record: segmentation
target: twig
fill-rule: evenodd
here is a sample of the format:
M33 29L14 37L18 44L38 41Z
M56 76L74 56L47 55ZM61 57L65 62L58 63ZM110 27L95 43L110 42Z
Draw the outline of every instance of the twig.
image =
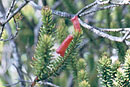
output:
M122 39L122 42L125 41L125 40L130 33L130 31L127 31Z
M41 10L42 8L42 6L37 5L34 1L30 1L29 4L33 6L31 7L33 7L38 10Z
M123 5L121 4L122 5L117 4L119 5L116 4L103 7L102 7L98 9L85 12L84 11L89 8L97 4L98 2L98 0L89 5L84 7L84 8L79 11L76 15L79 15L80 17L85 15L89 15L88 14L102 10L109 9L115 7ZM43 8L40 6L39 6L32 1L25 0L25 1L20 7L16 9L10 17L5 20L3 21L5 22L0 23L2 26L3 24L0 35L1 37L4 29L5 24L13 17L14 17L14 15L18 13L24 6L28 4L28 2L32 2L30 3L36 8L40 10ZM71 18L75 15L71 14L67 13L68 12L64 12L53 10L52 9L52 13L55 15L62 17L69 18ZM120 30L116 30L108 29L110 30L106 29L102 29L102 31L118 31ZM5 40L1 39L0 40L1 41L7 41L14 38L15 37L11 37ZM11 11L12 6L13 8L14 1L13 3L9 11ZM16 37L17 33L17 31L15 35ZM106 1L108 2L110 0ZM125 2L124 4L126 4Z
M9 38L5 39L0 39L0 41L4 41L5 42L13 39L17 36L19 29L18 24L14 18L15 27L16 25L16 30L15 34L10 36Z
M70 14L66 12L56 11L57 10L52 10L52 14L62 17L69 18L69 19L73 17L74 15L75 14Z
M125 5L128 4L126 5L130 4L129 0L107 0L103 1L97 0L96 1L99 5L110 4L123 5Z
M33 83L30 81L20 80L12 84L4 84L4 86L9 87L10 86L14 86L20 83L21 82L25 82L31 84ZM60 87L56 85L49 82L38 82L41 84L47 85L53 87Z
M102 5L107 4L111 1L110 0L100 1L101 0L96 0L97 3Z
M108 39L112 41L123 42L124 41L124 37L118 37L110 35L104 32L100 31L100 29L96 28L91 26L79 19L80 24L84 27L91 31L100 36Z
M58 86L49 82L43 82L44 85L47 85L53 87L61 87L59 86Z
M105 28L100 28L101 31L111 32L115 32L126 31L130 31L130 28L121 28L113 29L115 28L111 29L113 28L109 29Z
M0 39L0 41L4 41L5 42L13 39L17 36L19 29L18 24L14 18L14 22L16 27L16 31L14 35L12 35L6 39ZM1 36L4 29L4 25L2 28L2 32L0 34Z
M29 1L27 1L14 11L12 15L10 17L9 15L11 12L14 6L16 0L13 0L13 1L9 10L7 13L5 18L8 18L3 21L5 22L2 22L1 26L2 24L2 26L0 34L0 38L1 38L4 30L5 24L9 22L8 21L12 18L25 6ZM0 41L8 41L13 39L17 36L18 32L18 25L15 20L14 20L16 27L16 31L14 35L12 33L11 36L7 39L0 39ZM5 10L4 13L5 15ZM2 8L3 8L3 7L2 6Z
M84 12L78 15L81 17L95 12L102 10L109 9L115 7L120 6L122 5L110 5L108 6L103 7L96 9L94 9L90 11Z
M126 38L125 36L123 37L118 37L110 35L102 31L105 31L117 32L122 31L129 31L130 29L129 28L125 28L113 29L109 29L97 28L89 25L79 19L81 25L86 28L92 31L98 35L109 39L113 41L121 42L125 41L124 40L124 37L125 37L126 40L127 36ZM78 11L80 12L76 14L79 14L80 17L88 14L96 12L102 10L109 9L115 7L120 6L122 5L116 4L107 6L103 7L99 7L101 8L94 10L96 9L90 10L92 11L82 12L87 9L87 6L85 10L85 8L80 11ZM52 14L62 17L68 18L72 18L74 15L75 14L71 14L64 12L53 10L52 9ZM32 4L36 9L41 10L42 7L38 5L33 2L32 3L34 4ZM90 7L94 5L95 4L97 3L95 2L91 5L90 6ZM129 42L125 40L127 42L127 43Z
M21 80L14 83L10 84L4 84L4 86L8 87L17 85L18 84L21 82L23 82L32 83L32 82Z
M28 4L29 1L24 2L19 8L18 8L10 15L12 16L8 16L10 17L5 20L3 21L5 22L0 23L2 26L5 24L18 13L24 6Z
M75 15L71 14L68 14L70 13L60 11L54 10L52 10L52 14L62 17L67 18L71 18ZM30 1L30 3L35 9L39 10L43 9L41 8L43 7L38 5L32 1Z
M15 3L16 0L13 0L11 4L11 6L8 11L6 15L6 18L8 18L8 16L9 16L11 12L14 7Z
M9 41L11 42L9 44L13 50L11 51L13 51L12 54L13 57L16 62L15 66L18 67L16 68L20 79L24 80L24 77L22 71L22 64L20 56L18 52L18 50L16 44L13 39ZM13 36L12 35L12 31L10 30L12 30L9 24L10 23L5 23L7 24L3 24L5 25L5 29L6 29L9 37ZM1 12L4 16L5 15L5 11L2 3L0 3L1 8L0 6L1 10L2 8ZM21 87L25 87L27 85L23 82L21 82Z
M34 80L31 85L31 87L34 87L36 83L38 80L38 75Z
M3 25L1 29L0 36L1 39L4 29L4 26L6 25Z
M89 8L90 8L98 3L96 1L86 6L79 11L78 12L76 15L79 15L80 14Z

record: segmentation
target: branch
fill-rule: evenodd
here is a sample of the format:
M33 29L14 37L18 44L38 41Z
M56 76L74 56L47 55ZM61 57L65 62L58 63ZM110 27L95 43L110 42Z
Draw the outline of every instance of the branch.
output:
M10 15L11 11L12 11L12 9L14 8L15 2L16 0L13 0L11 4L11 7L9 9L7 13L5 12L3 5L1 5L1 8L3 8L1 11L3 14L6 14L6 16L5 17L3 17L2 21L0 22L0 24L2 27L1 27L0 38L2 37L2 34L3 34L4 29L5 26L24 6L27 5L27 4L29 1L26 1L19 7ZM12 33L9 38L6 39L0 39L0 41L8 41L14 39L17 35L18 34L18 23L16 23L15 19L14 22L16 26L16 31L14 35ZM2 2L1 3L2 4ZM9 15L10 15L10 16Z
M12 19L23 7L29 3L29 1L27 1L25 2L12 13L7 19L0 23L2 26L6 24L10 19L11 21L11 17Z
M100 36L105 37L103 38L107 38L112 41L122 42L125 41L128 46L129 42L129 41L124 40L127 39L127 38L129 34L128 35L126 34L122 37L118 37L110 35L102 31L120 32L118 31L130 31L130 28L124 28L112 29L98 28L91 26L84 22L80 19L79 20L81 25L86 28ZM93 3L87 6L86 6L77 13L77 15L78 13L80 17L87 15L91 13L92 13L102 10L109 9L115 7L123 5L121 4L122 5L116 4L103 7L99 7L101 8L94 10L96 9L94 9L90 11L82 12L84 11L90 7L94 6L95 4L96 6L96 2L93 2ZM69 19L73 17L74 15L75 14L71 14L64 12L53 10L52 9L52 14L62 17L69 18ZM32 1L31 3L33 7L34 7L39 10L40 10L43 8Z
M12 86L10 87L15 86L20 83L23 82L31 84L33 82L30 81L20 80L16 82L11 84L5 84L3 85L9 87ZM39 82L42 86L42 84L47 85L53 87L60 87L52 83L48 82Z
M78 11L76 15L78 15L85 11L86 10L92 7L93 6L94 6L98 3L96 1L92 3L91 4L86 6L79 11Z
M89 14L92 13L102 10L108 9L119 6L127 4L130 4L128 3L118 4L118 3L111 5L103 7L101 7L95 10L94 8L93 10L84 12L86 10L97 4L102 4L101 1L97 0L91 4L86 6L83 8L78 12L77 13L76 15L79 15L81 17ZM12 15L8 17L9 13L8 12L7 16L8 18L2 22L0 24L2 25L1 34L0 32L1 37L0 35L1 38L4 28L5 24L13 17L26 5L30 2L31 5L37 9L40 10L42 9L42 6L40 6L35 3L31 0L32 1L25 0L25 2L18 8L14 11ZM57 10L52 10L52 14L62 17L68 18L72 18L74 15L75 14L70 14L66 12L56 11ZM115 31L113 32L117 31L115 32L119 31L122 31L124 29L118 29L120 30L114 29L103 29L100 31ZM15 37L11 37L5 40L3 39L0 39L0 41L7 41L12 39ZM11 7L9 10L9 12L10 12L13 7L15 0L13 0ZM103 3L108 4L109 2L109 0L105 1L103 1ZM15 35L16 37L17 34L17 30ZM125 28L125 30L128 30L128 28ZM123 40L118 40L119 42ZM58 6L60 3L59 1Z
M108 5L110 6L101 7L97 9L92 9L94 10L84 12L78 15L81 17L95 12L102 10L110 9L111 8L120 6L122 5Z
M130 4L129 0L106 0L104 1L100 0L96 0L96 1L99 5L110 4L125 5L126 3L127 5Z
M12 35L10 36L6 39L0 39L0 41L5 41L3 42L9 41L13 39L17 36L19 29L18 23L16 21L14 17L14 21L16 28L16 30L14 35L10 34ZM2 35L3 29L4 31L4 25L2 28L2 31L0 35L1 35ZM0 37L1 37L2 36L0 36Z
M110 0L100 1L101 0L96 0L97 3L103 5L103 4L107 4L111 1Z
M9 9L6 15L6 18L8 18L8 16L9 16L11 12L14 7L15 3L16 0L13 0Z
M113 28L109 29L105 28L100 28L101 31L111 32L115 32L126 31L130 31L130 28L119 28L115 29Z
M71 18L75 15L69 13L60 11L54 10L52 8L52 14L62 17L67 18ZM35 9L39 10L43 9L41 8L43 7L38 5L32 1L30 1L30 3Z
M22 64L20 56L18 52L18 49L14 40L10 40L9 46L13 49L12 55L15 61L15 65L20 79L24 80L24 77L22 71ZM6 29L9 37L13 36L12 35L12 31L10 30L12 30L9 24L10 23L5 23L7 24L4 24L3 28L5 26ZM0 7L1 5L0 9L3 9L1 10L0 10L3 16L4 14L5 16L5 11L2 3L0 3ZM24 82L21 82L21 87L25 87L26 86Z
M41 84L47 85L53 87L60 87L56 85L49 82L44 82Z
M73 14L72 14L65 12L60 11L52 10L52 14L62 17L69 18L69 19L73 17L75 15Z
M104 32L100 31L102 29L99 29L89 25L81 20L80 18L79 20L80 24L84 27L91 31L100 36L108 39L112 41L123 42L125 40L123 39L127 37L127 35L124 35L124 37L118 37L110 35Z

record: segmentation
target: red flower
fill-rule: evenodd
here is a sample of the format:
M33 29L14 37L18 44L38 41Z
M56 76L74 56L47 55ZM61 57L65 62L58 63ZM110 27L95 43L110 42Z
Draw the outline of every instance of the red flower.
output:
M73 22L74 28L76 31L80 32L80 24L78 18L78 16L75 16L72 18L71 19L72 24Z
M73 38L72 34L71 36L70 34L62 43L60 46L56 51L59 55L60 53L60 56L64 57L65 52Z
M38 60L33 57L32 58L32 59L32 60L36 61Z

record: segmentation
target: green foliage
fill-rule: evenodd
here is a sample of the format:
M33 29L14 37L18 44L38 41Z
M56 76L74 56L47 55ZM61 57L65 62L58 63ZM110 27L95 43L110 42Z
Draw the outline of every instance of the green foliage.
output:
M68 33L68 28L65 23L64 19L60 19L58 22L58 26L56 30L56 39L60 42L58 43L62 43L63 40L67 37Z
M119 87L124 86L122 87L126 87L125 84L125 77L124 79L125 75L122 70L123 69L119 69L116 75L115 81L114 84L113 82L114 86Z
M129 49L126 53L124 66L124 71L127 84L127 86L130 86L130 51Z
M83 35L84 40L83 40L78 49L78 45L80 42L81 37L75 37L73 41L70 45L65 54L64 58L59 56L60 57L55 56L55 51L56 45L61 43L69 34L69 32L72 32L72 25L71 20L66 18L62 19L58 16L52 17L51 10L48 8L42 10L42 17L43 25L41 29L40 28L40 33L38 43L35 50L34 57L35 59L32 64L34 65L33 69L34 75L38 76L40 81L46 79L59 86L64 87L68 86L68 81L70 74L73 74L73 80L71 85L75 87L89 87L89 83L93 87L99 87L98 82L102 81L105 86L103 78L104 79L109 81L107 83L110 87L111 83L113 87L129 87L130 75L130 70L129 52L125 55L127 48L128 48L124 42L122 43L115 42L98 36L87 29L83 28ZM23 18L19 20L18 16L21 16L18 14L14 17L19 25L20 30L16 38L14 39L17 45L19 53L19 56L21 56L22 63L27 73L27 75L31 74L32 70L29 65L30 58L33 54L34 46L35 46L34 39L34 30L38 23L39 19L37 12L32 6L28 4L20 12ZM101 28L117 28L130 27L130 5L126 6L122 6L106 10L97 11L93 14L87 16L81 17L82 19L90 25ZM55 10L64 11L68 13L75 13L79 11L83 7L95 1L96 0L59 0L61 1L56 0L40 0L44 2L46 1L46 4L52 8L56 6ZM12 52L10 53L11 50L7 51L5 49L9 47L8 42L4 42L6 43L1 43L0 48L1 48L0 53L0 59L1 69L4 69L3 64L4 57L8 58L10 56L12 61ZM118 60L112 64L110 59L107 55L107 59L100 59L100 62L98 64L98 70L96 67L98 59L103 52L107 52L107 54L112 55L118 55ZM13 82L12 73L7 71L8 75L4 75L0 77L2 81L1 85L2 84L8 84L8 81L5 81L5 76L8 76ZM9 23L12 29L13 34L15 33L16 29L13 19L9 21ZM114 36L121 36L125 33L113 32L105 32ZM2 38L8 38L6 30L4 32ZM58 25L57 29L54 29L54 25L53 22L56 22L56 25ZM102 79L98 81L97 74L99 70L99 77ZM47 79L51 76L55 76L60 75L55 78ZM116 49L119 53L114 53L112 49ZM10 2L6 4L11 5L11 0L6 0ZM35 3L38 4L38 0L34 0ZM12 71L12 66L8 71ZM25 76L26 80L29 80L29 78ZM8 52L6 56L4 56L6 52ZM88 60L84 61L84 57ZM19 1L17 7L20 5ZM12 11L13 11L17 8L15 7ZM85 10L89 12L89 9ZM87 67L85 66L87 61ZM58 1L58 6L57 4ZM9 63L10 66L10 62Z
M42 10L42 14L43 18L42 19L43 23L43 27L40 30L39 39L36 48L34 56L35 61L34 59L33 63L34 73L38 78L38 82L40 80L45 80L60 73L61 71L65 69L67 65L71 66L71 70L73 71L73 75L75 79L77 79L78 73L77 65L78 61L78 49L77 49L81 40L80 41L82 32L74 32L73 35L73 39L66 51L64 57L58 56L56 59L53 54L54 52L54 51L53 47L55 43L54 43L55 38L52 37L55 35L54 30L54 25L52 23L52 13L50 9L48 8L43 8ZM68 32L66 28L65 33L64 32L63 30L65 26L64 20L60 23L64 24L64 26L62 28L60 25L60 29L57 29L56 34L58 36L54 36L60 39L60 42L62 42L64 38L65 39L68 34ZM83 74L83 77L80 82L83 83L80 85L85 85L89 83L85 82L87 83L83 82L86 81L86 74L84 73L81 73L81 75ZM85 67L86 66L82 65L83 71L85 71ZM63 35L65 34L65 36ZM82 70L80 71L82 72Z
M125 58L125 62L122 66L122 67L119 68L117 72L114 85L117 87L121 87L121 86L125 87L129 87L130 85L129 81L130 83L130 51L129 49L126 53Z
M54 29L54 25L52 23L53 19L52 21L52 12L49 7L45 7L44 9L43 7L41 14L42 12L42 16L43 28L41 32L41 34L47 34L51 35L53 33Z
M77 41L75 40L72 41L72 44L69 46L69 48L68 48L66 53L64 57L59 57L49 62L48 64L45 65L42 64L42 67L46 67L39 70L40 71L39 73L41 73L42 78L40 78L40 80L44 80L53 75L56 75L58 71L59 70L63 68L62 66L64 66L65 67L64 64L67 64L67 60L68 60L68 58L71 58L73 53L72 53L72 50L75 50L77 44ZM42 57L45 56L46 58L51 58L51 55L49 56L49 55L46 55L46 54L42 55L42 56L40 55ZM40 66L41 66L41 64L40 63L37 63L38 65L40 65L40 66L36 66L37 68L38 69L41 68ZM79 37L79 34L77 34L77 36L74 37L74 39L77 39L77 37ZM42 63L45 62L43 61L43 57L42 60L37 60L41 62L42 61ZM46 51L49 51L46 49ZM48 61L49 59L47 59ZM40 76L37 74L38 76ZM42 54L43 54L43 51ZM45 49L45 48L44 49ZM39 52L40 53L40 52ZM47 52L46 53L47 53ZM37 61L36 62L37 62ZM47 63L47 62L46 62Z
M99 76L103 83L106 87L111 87L112 85L112 77L113 79L112 74L111 63L111 59L106 56L108 55L104 54L100 60L99 59L98 69L97 69L99 73Z
M47 69L44 77L48 77L54 74L54 75L58 73L56 72L59 72L60 69L60 71L64 69L65 69L66 65L69 63L68 60L71 60L69 59L75 56L71 54L73 54L73 49L74 51L77 47L78 41L77 41L79 38L80 34L78 33L79 34L75 33L73 41L72 41L67 50L64 57L59 57L54 60L51 62L50 63L48 66L50 68Z
M79 83L79 87L90 87L89 83L84 80L85 81L83 81Z
M90 87L90 84L88 82L88 74L86 70L87 67L85 66L87 66L85 60L80 58L78 61L77 66L78 73L77 71L78 75L78 87Z
M117 60L116 62L115 60L115 64L114 62L111 67L112 67L112 74L113 78L115 78L117 73L117 69L119 68L121 63Z
M72 53L68 56L70 60L70 63L69 64L72 69L75 81L77 77L77 72L78 72L77 68L77 64L78 58L77 60L78 56L77 53L78 55L77 51L78 53L78 49L77 48L81 40L80 41L81 36L81 32L79 33L80 32L75 32L73 40L68 48L67 53L71 52ZM75 50L71 50L72 46L74 48L72 49L76 49Z
M97 69L100 75L98 76L102 79L101 80L106 87L129 87L130 85L130 51L129 49L126 53L125 57L124 60L125 58L125 63L121 65L119 61L117 61L113 64L111 64L111 59L106 56L103 56L99 61L98 65L98 69Z
M128 63L125 62L123 68L121 67L121 70L122 68L124 72L121 72L119 70L120 65L121 65L120 62L123 63L126 50L126 47L124 43L119 43L111 42L107 40L101 39L103 38L97 37L95 39L95 35L92 35L90 32L86 31L85 30L86 36L87 36L89 41L89 45L85 47L83 49L87 48L88 51L90 56L87 61L90 61L88 68L90 69L89 76L91 80L90 81L92 82L88 82L88 78L88 74L86 70L86 64L84 63L79 64L80 59L78 59L79 57L78 49L77 48L81 38L80 34L76 34L76 32L73 34L75 35L73 40L69 46L66 52L64 57L61 57L53 58L52 52L53 53L52 48L48 48L50 49L49 55L50 54L52 55L48 57L42 57L43 55L40 57L46 59L47 61L45 65L43 70L41 71L42 75L41 81L42 80L44 80L50 77L51 76L56 75L61 72L61 71L66 69L66 65L67 67L69 64L69 68L73 73L74 81L74 86L84 87L88 87L90 86L89 83L91 83L93 83L90 85L95 87L97 84L95 85L93 84L94 80L95 77L97 82L97 80L95 66L95 59L94 55L99 56L102 52L103 51L109 51L110 56L112 53L111 49L110 47L114 45L115 45L118 51L119 61L117 61L114 63L112 63L111 59L106 55L103 56L99 61L98 66L99 76L101 79L101 80L106 87L111 87L115 86L118 87L125 83L128 79L129 75L129 68ZM51 14L51 11L45 10L46 11L42 11L43 19L42 18L44 28L41 36L45 36L42 34L48 34L46 35L51 36L50 44L56 44L54 43L55 41L53 40L58 40L60 44L65 38L66 38L68 34L68 29L67 31L68 25L67 27L63 20L61 20L55 19L59 21L58 24L58 26L56 30L56 35L55 33L54 26L52 23L52 15L49 14L49 11ZM114 8L115 12L111 13L111 10L104 11L100 12L95 16L98 22L98 23L95 24L99 27L111 28L112 27L124 27L122 23L121 24L122 17L121 15L120 18L117 18L120 16L115 16L118 14L123 13L119 10L121 9L115 9ZM62 9L65 6L69 12L75 13L78 11L73 9L75 9L72 2L75 2L72 0L73 1L66 0L62 0L62 4L63 4L62 8L58 8L58 9ZM109 33L116 36L118 36L122 34ZM101 51L97 50L98 48L99 50L101 46ZM109 46L107 46L103 44L107 44ZM128 74L124 74L125 71ZM111 17L111 15L115 15L114 16ZM115 85L118 83L120 85ZM43 44L46 42L42 41L43 42L45 42L41 44ZM102 13L106 13L105 15ZM46 50L47 52L48 54L48 50ZM54 45L50 46L53 47L53 46ZM124 67L124 66L126 66L128 67ZM77 6L76 9L78 8ZM51 37L56 37L54 38ZM92 48L93 46L93 50Z
M49 34L52 34L52 30L54 29L52 22L52 14L50 9L48 8L44 8L43 10L42 8L42 13L43 17L42 22L43 20L43 26L40 30L39 38L36 48L34 56L35 60L36 59L33 64L35 70L34 72L37 77L38 75L38 79L40 80L44 78L45 78L43 74L46 73L45 70L47 67L49 63L52 59L51 58L53 57L52 52L53 52L52 48L54 43L53 42L54 38L53 40L52 35Z

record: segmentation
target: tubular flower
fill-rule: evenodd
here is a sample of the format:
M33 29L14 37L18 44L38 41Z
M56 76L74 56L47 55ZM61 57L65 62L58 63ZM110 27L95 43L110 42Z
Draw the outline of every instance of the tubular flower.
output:
M37 59L33 57L32 56L32 60L37 61Z
M56 51L59 55L60 53L60 56L64 57L65 52L73 38L72 34L71 36L70 34L62 43Z
M80 31L80 24L78 18L78 16L73 16L75 17L71 18L71 22L73 23L75 31L81 32Z

